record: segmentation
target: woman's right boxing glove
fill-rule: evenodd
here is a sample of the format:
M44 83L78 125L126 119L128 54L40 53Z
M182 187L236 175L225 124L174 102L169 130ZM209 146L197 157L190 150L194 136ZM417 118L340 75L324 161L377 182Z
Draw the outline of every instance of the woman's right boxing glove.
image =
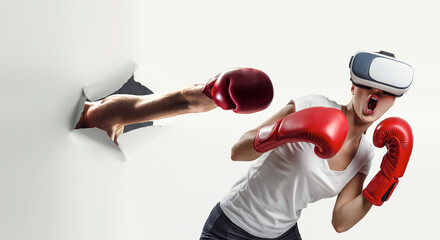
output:
M283 144L289 142L309 142L315 144L315 154L319 157L324 159L333 157L339 150L342 146L346 138L348 131L348 123L344 114L339 110L334 108L316 107L312 107L290 114L284 118L274 123L266 125L260 128L254 139L254 147L257 152L266 152Z

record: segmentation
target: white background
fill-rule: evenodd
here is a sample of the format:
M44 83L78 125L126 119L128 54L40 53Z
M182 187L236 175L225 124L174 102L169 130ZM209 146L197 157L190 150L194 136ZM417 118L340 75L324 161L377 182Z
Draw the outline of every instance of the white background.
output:
M330 223L334 199L328 199L309 205L299 222L299 229L304 239L433 239L437 234L439 213L437 183L440 164L438 160L438 73L440 53L438 27L440 20L435 1L231 1L204 1L78 0L74 1L60 0L3 0L0 4L0 228L0 240L30 240L197 239L212 207L224 196L235 181L247 170L249 164L229 161L230 147L244 132L260 123L293 98L313 93L323 94L344 105L351 99L348 60L358 50L386 50L395 53L397 58L414 65L416 76L412 88L384 117L399 116L407 120L413 128L415 140L414 151L406 172L390 200L381 207L374 207L362 221L346 233L336 234ZM101 130L71 131L75 120L75 114L84 86L98 92L123 82L133 69L133 61L149 73L148 77L139 80L156 92L175 90L197 82L205 82L212 76L229 67L244 66L262 69L272 78L276 98L267 110L251 115L240 115L218 109L207 113L181 116L161 122L156 126L122 135L120 142L123 153L113 145ZM379 149L368 180L377 172L384 149ZM371 128L366 135L371 139Z

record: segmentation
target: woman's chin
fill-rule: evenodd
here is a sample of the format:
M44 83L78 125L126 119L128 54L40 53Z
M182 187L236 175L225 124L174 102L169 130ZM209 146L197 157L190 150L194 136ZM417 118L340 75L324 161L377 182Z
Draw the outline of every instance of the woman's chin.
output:
M378 119L375 112L370 112L365 110L360 113L362 114L357 114L357 117L360 122L360 123L365 124L370 124L377 120Z

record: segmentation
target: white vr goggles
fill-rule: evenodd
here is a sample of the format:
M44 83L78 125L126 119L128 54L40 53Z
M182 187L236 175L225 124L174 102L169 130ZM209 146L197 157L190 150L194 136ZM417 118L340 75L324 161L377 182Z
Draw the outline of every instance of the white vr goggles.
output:
M384 91L384 93L397 97L401 96L408 91L412 83L414 75L414 70L409 64L396 60L393 54L382 51L378 53L361 51L358 52L351 58L349 66L350 68L351 80L355 86L362 88L368 88L366 89L375 88Z

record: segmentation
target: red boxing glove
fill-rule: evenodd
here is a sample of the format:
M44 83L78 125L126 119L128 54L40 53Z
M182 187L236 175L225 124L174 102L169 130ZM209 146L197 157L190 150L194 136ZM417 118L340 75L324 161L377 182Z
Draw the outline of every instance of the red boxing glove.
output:
M260 128L254 139L254 147L257 152L266 152L283 144L289 142L309 142L315 144L315 154L319 157L324 159L333 157L339 150L342 146L348 133L348 123L346 118L340 110L332 108L318 107L312 107L293 113L274 123L266 125Z
M216 104L223 109L227 110L231 109L237 113L251 113L261 111L269 106L273 98L273 87L270 78L263 72L259 70L250 68L235 68L223 72L214 77L208 82L203 90L203 93L210 98L213 99Z
M386 145L388 151L384 156L380 167L381 169L363 191L364 197L370 202L375 205L380 206L386 201L388 200L398 183L398 178L402 177L406 168L412 151L413 143L413 135L410 125L405 120L395 117L384 119L377 127L373 135L373 144L377 147L381 148Z

